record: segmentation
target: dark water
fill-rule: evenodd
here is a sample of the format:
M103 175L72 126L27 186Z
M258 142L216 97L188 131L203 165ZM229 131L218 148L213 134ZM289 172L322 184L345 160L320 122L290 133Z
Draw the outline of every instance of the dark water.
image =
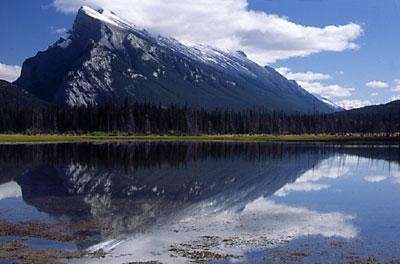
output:
M66 250L103 250L110 254L100 260L91 258L71 261L85 263L126 263L130 261L157 260L166 263L183 263L195 260L211 259L215 262L280 263L346 263L353 260L362 263L372 259L382 262L400 261L400 151L398 146L345 146L301 144L212 143L134 143L128 144L6 145L0 146L0 221L25 224L29 222L43 223L74 239L60 243L51 239L30 238L27 242L32 248L58 248ZM0 243L14 238L9 236L0 237Z

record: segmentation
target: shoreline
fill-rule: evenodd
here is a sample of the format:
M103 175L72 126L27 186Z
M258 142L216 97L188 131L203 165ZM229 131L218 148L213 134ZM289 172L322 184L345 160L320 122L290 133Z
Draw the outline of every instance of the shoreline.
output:
M165 135L140 135L118 134L100 134L95 133L91 134L78 135L66 134L60 134L48 135L44 134L36 135L10 134L0 134L0 144L42 144L65 143L88 143L92 142L97 143L133 142L144 141L175 142L261 142L272 142L315 143L381 143L400 144L400 135L393 136L375 135L362 135L358 134L346 135L327 135L323 134L317 135L197 135L193 136Z

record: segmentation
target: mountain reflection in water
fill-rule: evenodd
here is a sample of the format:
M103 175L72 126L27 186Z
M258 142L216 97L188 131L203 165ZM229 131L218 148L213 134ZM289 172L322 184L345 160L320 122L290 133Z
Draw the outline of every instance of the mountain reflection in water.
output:
M355 147L303 144L213 143L132 143L128 144L71 144L49 145L16 145L0 146L0 183L16 182L21 188L23 200L28 204L56 219L82 224L71 227L70 233L80 236L85 233L85 239L76 242L82 248L90 247L116 251L130 259L129 252L135 246L135 260L151 260L168 257L171 244L193 240L210 235L214 236L214 252L228 252L233 255L243 255L243 246L265 246L305 235L335 236L350 239L357 236L358 230L352 225L353 215L336 212L323 213L303 207L293 207L267 199L275 194L281 197L299 189L321 190L327 186L307 181L308 173L331 158L340 155L353 156L384 160L398 164L400 156L398 147ZM223 240L229 239L230 249Z

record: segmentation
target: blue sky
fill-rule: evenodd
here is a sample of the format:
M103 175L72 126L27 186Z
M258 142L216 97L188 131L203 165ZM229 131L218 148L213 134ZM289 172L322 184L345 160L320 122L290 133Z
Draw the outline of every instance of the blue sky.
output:
M258 46L252 44L244 47L257 62L270 64L288 77L295 79L307 89L319 93L345 105L355 106L372 103L384 103L400 95L400 75L400 54L398 46L400 42L399 28L400 24L400 0L394 0L283 0L249 0L246 9L277 15L283 19L277 20L272 17L262 20L256 19L249 23L259 23L258 27L263 28L269 21L274 22L291 21L305 33L309 25L317 30L330 26L340 26L354 23L362 29L362 34L355 33L351 30L338 28L337 38L341 39L350 34L356 36L354 40L348 37L346 44L355 44L359 47L338 48L337 46L327 47L330 38L335 38L335 35L324 39L325 31L314 38L321 38L321 42L329 40L324 47L298 58L293 51L277 56L268 51L276 45L286 46L286 42L274 43L260 41ZM82 4L101 5L102 0L56 0L57 11L52 0L2 0L0 4L0 35L4 37L0 44L0 74L5 65L21 65L25 59L36 54L39 50L43 50L60 37L59 30L71 28L76 7ZM170 34L185 42L203 41L220 46L230 42L228 37L216 35L215 39L206 39L195 36L190 37L175 28L186 20L178 21L167 28L153 25L150 20L142 23L164 34ZM148 9L154 13L155 5L136 9L136 13L123 13L124 16L139 16ZM295 43L295 38L288 36L288 49L295 49L301 44ZM214 34L196 28L197 24L190 22L188 26L193 26L193 31L208 36ZM315 45L309 48L314 50L319 43L302 43L301 52L308 49L307 45ZM171 10L163 4L158 9L170 16ZM139 0L115 0L121 5ZM204 23L205 28L213 28L206 24L214 22L198 20L198 24ZM223 11L214 14L214 16L224 16ZM191 8L182 4L184 12ZM245 41L258 40L252 36ZM186 12L195 18L197 13ZM235 11L243 7L233 7ZM243 3L247 0L236 0ZM223 10L224 6L220 6L219 9ZM193 0L186 0L189 4ZM238 33L232 29L233 34ZM232 0L222 0L228 2Z

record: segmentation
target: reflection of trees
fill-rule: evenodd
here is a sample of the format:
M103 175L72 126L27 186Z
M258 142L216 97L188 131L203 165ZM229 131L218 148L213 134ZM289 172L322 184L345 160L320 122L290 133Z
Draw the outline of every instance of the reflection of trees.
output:
M224 159L232 157L240 157L247 160L270 159L279 159L283 158L287 155L301 154L302 152L313 151L325 152L315 145L310 145L306 147L293 144L229 143L158 143L154 142L152 143L110 144L65 144L43 145L0 145L0 151L2 154L0 158L0 163L13 163L19 165L35 162L39 163L58 164L78 163L87 165L102 166L111 166L115 165L133 168L152 166L157 166L166 163L173 165L179 165L188 161L213 158L214 159Z

